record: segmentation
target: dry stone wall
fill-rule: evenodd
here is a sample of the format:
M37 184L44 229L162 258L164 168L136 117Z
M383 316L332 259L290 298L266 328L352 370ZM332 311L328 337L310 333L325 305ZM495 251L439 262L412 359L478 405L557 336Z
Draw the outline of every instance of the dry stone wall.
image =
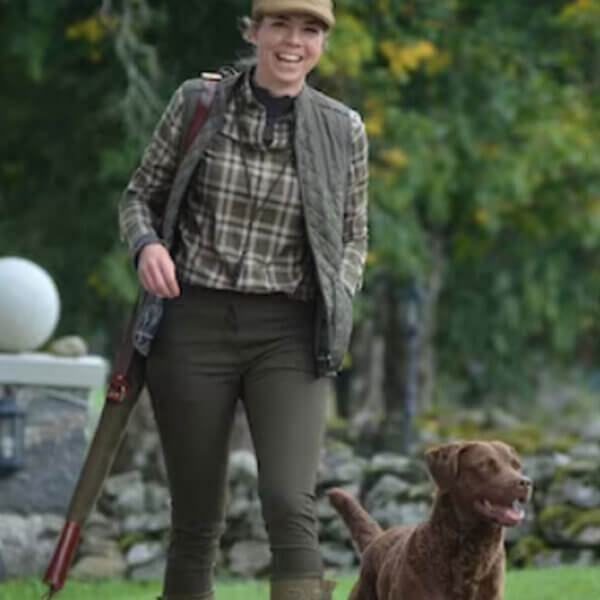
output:
M150 433L150 424L132 423L133 431L138 431L125 446L117 462L118 472L107 480L94 512L85 527L72 572L74 577L126 577L138 580L160 578L164 569L170 519L170 501L156 436ZM533 479L535 486L534 498L522 527L507 530L507 547L510 564L514 566L550 566L566 563L592 564L600 560L600 429L587 428L588 434L567 451L549 449L522 457L525 473ZM331 486L341 486L353 493L383 527L420 521L427 517L431 504L433 489L423 461L391 453L377 453L370 457L358 456L351 447L331 438L322 455L317 488L317 509L322 553L328 569L343 571L356 568L358 561L348 534L341 520L326 500L325 491ZM219 575L250 577L267 575L269 567L269 548L257 492L257 467L253 452L239 448L230 454L226 524L218 559ZM63 515L52 511L31 513L11 510L0 513L0 576L38 575L43 573L62 525Z

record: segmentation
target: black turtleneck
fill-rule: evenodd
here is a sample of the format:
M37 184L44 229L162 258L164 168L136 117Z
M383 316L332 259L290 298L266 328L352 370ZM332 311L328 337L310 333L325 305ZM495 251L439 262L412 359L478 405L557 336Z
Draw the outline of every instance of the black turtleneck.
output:
M295 97L287 95L281 96L275 96L266 88L259 86L254 80L253 72L250 77L250 81L253 94L255 98L260 104L264 106L267 114L267 121L264 136L264 140L267 145L271 144L273 133L273 123L280 117L287 114L293 110Z
M266 88L259 86L254 80L253 75L250 79L253 93L257 101L261 103L265 108L267 112L267 120L271 121L276 119L292 110L295 98L287 95L283 96L275 96Z

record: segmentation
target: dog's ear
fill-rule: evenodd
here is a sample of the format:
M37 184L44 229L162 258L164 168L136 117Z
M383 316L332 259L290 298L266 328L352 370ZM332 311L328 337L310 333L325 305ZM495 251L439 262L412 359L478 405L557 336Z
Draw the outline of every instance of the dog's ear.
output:
M436 484L441 491L447 491L452 487L459 473L459 463L460 455L473 444L462 442L455 442L435 447L427 450L425 456L429 470Z

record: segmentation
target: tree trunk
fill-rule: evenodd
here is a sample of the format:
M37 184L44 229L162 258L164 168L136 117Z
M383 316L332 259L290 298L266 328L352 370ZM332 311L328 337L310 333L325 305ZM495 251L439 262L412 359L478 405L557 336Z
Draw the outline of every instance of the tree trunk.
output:
M444 267L443 240L440 235L431 234L429 241L431 268L424 283L414 281L400 288L390 283L385 295L387 310L382 311L386 338L385 369L385 396L386 416L382 423L383 446L391 450L410 453L415 441L414 420L418 410L425 410L431 407L435 383L435 348L434 341L438 300L442 288Z
M429 274L423 309L423 323L419 345L420 360L419 371L419 385L420 389L419 400L419 406L422 411L432 408L435 386L436 366L435 337L437 326L437 314L439 298L443 285L446 259L444 253L444 244L441 236L434 234L430 238L430 247L432 268Z
M348 428L349 436L356 446L359 453L369 453L379 448L377 440L382 421L385 417L385 405L383 392L385 343L383 336L377 335L371 335L368 347L368 352L364 355L362 363L357 371L361 375L355 379L359 383L354 389L355 399L357 403L361 397L363 401L358 409L351 416Z

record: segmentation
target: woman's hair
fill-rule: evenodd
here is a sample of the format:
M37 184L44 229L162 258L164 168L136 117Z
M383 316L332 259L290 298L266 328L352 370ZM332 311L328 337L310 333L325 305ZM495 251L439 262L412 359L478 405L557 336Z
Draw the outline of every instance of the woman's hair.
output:
M238 19L238 27L243 39L248 43L252 43L252 28L260 22L261 16L257 19L253 19L249 16L243 16Z
M260 22L260 17L257 19L253 19L248 16L243 16L238 19L238 27L243 38L247 43L252 45L248 53L240 56L238 58L235 62L235 67L240 70L245 70L255 66L257 61L256 52L253 44L252 43L252 28Z

